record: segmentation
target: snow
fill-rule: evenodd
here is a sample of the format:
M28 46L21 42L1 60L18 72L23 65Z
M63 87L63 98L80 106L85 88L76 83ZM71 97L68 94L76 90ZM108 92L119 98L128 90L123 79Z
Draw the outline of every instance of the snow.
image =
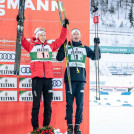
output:
M101 60L99 61L100 65L100 84L101 90L100 100L96 100L95 81L96 80L95 73L95 62L90 60L90 134L134 134L134 128L133 126L134 122L134 84L134 54L122 54L102 53ZM99 30L100 46L126 47L134 47L134 27L131 26L129 19L130 8L133 6L133 12L134 10L134 2L132 6L131 0L129 0L126 7L126 0L108 0L108 6L105 5L106 0L91 0L99 3L98 8L99 6ZM94 45L93 40L95 36L95 26L93 22L93 15L91 12L90 19L90 45ZM114 9L114 13L110 13L109 9L110 10L113 5ZM120 5L119 1L121 3L121 7ZM134 13L133 16L134 19Z
M133 134L134 132L134 126L133 128L134 120L134 114L133 116L134 107L120 107L102 106L90 106L90 134Z
M103 0L100 0L98 6L99 10L98 15L99 13L99 36L101 40L100 46L121 46L134 47L134 25L132 28L129 18L130 9L132 5L132 4L130 0L128 0L127 7L126 6L126 0L122 0L122 4L120 8L120 6L117 6L120 1L121 0L112 1L114 0L108 0L108 8L106 5L104 0L103 4L101 4L101 1ZM94 15L91 11L90 20L90 45L92 45L94 44L93 41L94 36L95 26L93 22L93 17ZM114 13L112 13L109 11L111 7L112 5L114 8ZM133 4L133 11L134 9L134 2ZM97 2L97 0L93 0L96 2ZM133 13L133 17L134 19L134 15ZM134 20L133 21L134 23Z

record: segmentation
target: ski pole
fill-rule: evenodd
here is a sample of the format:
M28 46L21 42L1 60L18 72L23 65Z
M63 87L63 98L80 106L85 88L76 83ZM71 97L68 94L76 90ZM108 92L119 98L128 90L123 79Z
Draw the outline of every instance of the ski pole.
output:
M98 43L96 43L95 46L95 63L96 77L96 100L100 100L100 85L99 70L99 52ZM95 40L98 39L98 26L99 20L98 11L98 7L94 6L94 11L93 9L94 14L94 18L95 30L95 34L94 42L97 42ZM99 93L99 97L98 95Z

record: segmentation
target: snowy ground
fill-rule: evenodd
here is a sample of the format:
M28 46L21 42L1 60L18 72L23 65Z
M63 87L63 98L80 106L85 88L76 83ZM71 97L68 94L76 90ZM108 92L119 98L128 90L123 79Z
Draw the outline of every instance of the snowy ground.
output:
M133 134L134 132L134 125L133 127L134 121L134 107L124 107L102 106L92 106L94 105L90 106L90 134Z
M96 100L94 88L95 86L95 68L93 60L90 63L90 91L90 106L90 134L134 134L134 126L133 128L134 120L134 71L133 67L134 61L134 54L115 54L103 53L100 62L100 86L102 87L101 92L101 100ZM115 12L114 14L110 14L108 10L105 14L100 11L105 8L102 6L101 1L95 0L95 2L99 2L99 20L100 18L99 26L99 30L100 46L125 47L134 47L134 27L130 29L130 23L128 19L128 15L130 10L130 2L128 7L124 9L126 1L122 1L122 7L116 9L118 0L117 1L109 0L108 3L109 4L108 8L112 5L114 6ZM93 13L90 16L90 45L94 45L93 40L95 36L94 34L95 26L93 22ZM116 91L120 88L124 92L120 92ZM119 74L114 76L114 71ZM127 92L131 90L131 92ZM126 20L125 18L126 15Z
M101 95L101 99L96 101L96 93L92 91L90 93L90 134L133 134L134 132L134 126L133 128L134 120L134 92L129 92L131 93L125 92L106 92Z

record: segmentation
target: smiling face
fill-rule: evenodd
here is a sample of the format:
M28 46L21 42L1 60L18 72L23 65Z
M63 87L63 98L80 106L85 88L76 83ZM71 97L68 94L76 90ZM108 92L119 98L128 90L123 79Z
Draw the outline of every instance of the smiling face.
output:
M42 32L44 33L40 33L38 36L40 42L43 43L45 42L46 38L46 32Z
M81 41L80 40L80 36L81 37L79 32L76 31L74 32L73 33L71 36L72 41L77 42Z

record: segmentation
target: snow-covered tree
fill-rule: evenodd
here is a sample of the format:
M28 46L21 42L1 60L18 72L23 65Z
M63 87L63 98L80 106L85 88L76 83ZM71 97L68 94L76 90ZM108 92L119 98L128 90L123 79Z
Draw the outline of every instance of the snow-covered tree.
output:
M131 6L129 14L129 18L131 26L132 28L134 26L134 22L133 11L133 6Z

